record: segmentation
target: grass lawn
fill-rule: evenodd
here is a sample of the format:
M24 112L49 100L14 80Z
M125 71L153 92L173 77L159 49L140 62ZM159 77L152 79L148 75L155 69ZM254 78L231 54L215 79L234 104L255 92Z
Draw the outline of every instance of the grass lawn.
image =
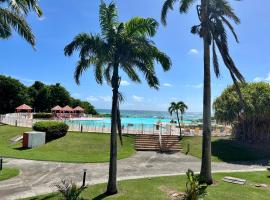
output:
M21 158L37 160L44 160L55 161L84 163L85 162L105 162L109 161L109 152L110 136L109 134L89 133L85 133L69 132L65 137L55 140L44 145L40 147L32 149L21 149L21 142L18 142L18 144L11 144L10 139L16 136L21 134L25 131L31 129L27 128L23 128L8 126L0 126L0 148L1 156L8 157ZM118 154L118 158L121 159L128 157L135 153L133 145L133 140L132 136L123 137L124 144L122 148L119 144Z
M19 175L19 170L14 168L5 168L1 171L0 172L0 181L6 180L14 177L18 175Z
M176 192L185 192L185 187L186 177L182 175L182 176L167 177L163 177L148 179L142 179L123 181L119 182L119 194L115 195L111 197L105 197L101 195L106 190L106 185L102 184L91 186L85 190L81 196L85 199L103 199L130 200L137 200L142 199L157 200L172 199L170 195ZM207 189L208 193L204 200L228 200L226 199L235 200L258 200L256 199L265 200L269 200L270 192L270 178L268 177L269 173L267 172L252 172L248 173L222 173L214 174L215 184ZM230 176L247 179L248 181L246 185L240 185L223 182L222 179L225 176ZM57 194L50 194L37 197L29 198L28 200L46 200L50 199L55 200L59 197ZM254 185L257 183L263 183L268 185L268 188L256 188Z
M231 140L227 137L222 138L218 137L212 137L212 160L218 162L223 161L227 162L242 161L248 161L264 159L269 159L270 161L270 152L263 152L257 149L251 148L246 145L241 144ZM184 137L182 141L181 142L183 148L183 152L187 151L188 142L190 145L190 150L189 155L192 155L196 157L201 158L202 138L203 137Z

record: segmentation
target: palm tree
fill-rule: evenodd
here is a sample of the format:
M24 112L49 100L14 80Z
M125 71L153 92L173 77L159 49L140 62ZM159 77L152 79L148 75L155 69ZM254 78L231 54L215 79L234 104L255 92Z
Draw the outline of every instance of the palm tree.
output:
M192 27L191 32L198 35L203 39L204 53L204 78L203 101L203 133L202 156L202 162L200 174L203 182L210 184L213 182L211 172L211 86L210 63L210 47L212 47L212 54L214 71L217 78L220 75L218 58L216 48L217 46L225 65L229 71L234 83L241 98L238 82L245 82L244 78L239 71L229 53L226 27L231 31L237 42L238 42L238 38L230 21L231 20L237 24L239 24L240 20L237 16L227 0L200 0L201 4L196 6L200 24ZM174 3L179 2L180 10L179 8L180 13L187 13L189 9L197 0L165 0L162 10L161 19L163 24L166 25L166 17L169 9L173 10Z
M12 28L29 43L34 47L35 45L35 37L30 27L27 23L25 17L32 9L40 18L42 16L42 12L41 9L38 4L38 0L0 0L0 38L4 39L8 39L12 34Z
M138 71L142 72L149 86L156 89L159 89L159 82L155 70L155 62L160 63L164 71L170 70L171 62L168 56L158 50L154 43L149 38L154 36L158 27L158 22L151 18L144 18L136 17L124 23L118 21L118 17L116 5L112 2L107 6L102 0L99 10L99 18L101 30L101 34L95 34L82 33L76 36L72 42L65 47L65 55L70 56L72 55L74 51L78 50L80 58L77 64L74 75L76 83L79 84L79 79L82 73L92 65L94 70L94 75L98 84L102 84L104 78L112 88L112 92L111 129L110 157L109 172L109 176L106 194L113 194L117 193L117 184L116 180L117 168L117 128L119 133L121 133L121 127L119 128L120 119L119 104L119 89L121 78L118 71L122 70L133 82L142 82L137 72Z
M182 124L183 122L183 115L188 108L188 106L182 101L178 102L171 102L171 104L169 108L168 107L168 111L170 114L171 116L174 113L176 113L178 123L180 131L180 138L182 138L182 134L181 125L179 117L179 112L180 112Z

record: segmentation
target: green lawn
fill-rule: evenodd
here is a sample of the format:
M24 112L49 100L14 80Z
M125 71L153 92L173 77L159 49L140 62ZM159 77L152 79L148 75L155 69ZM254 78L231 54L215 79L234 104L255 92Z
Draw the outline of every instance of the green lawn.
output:
M48 143L40 147L32 149L21 149L21 142L15 145L11 144L10 139L16 136L21 134L25 131L31 129L25 128L14 127L8 126L0 126L0 148L1 156L8 157L21 158L37 160L61 161L64 162L105 162L109 161L109 152L110 136L109 134L89 133L84 133L70 132L64 137L54 141ZM128 157L135 153L133 145L133 138L130 136L123 137L124 144L122 148L119 144L118 154L118 158L121 159Z
M227 162L242 161L248 161L264 159L269 159L270 161L270 152L264 152L260 151L257 149L251 148L246 145L240 144L232 140L231 140L227 137L222 138L218 137L212 137L212 160L218 162L223 161ZM202 138L203 137L184 137L182 141L181 142L183 148L183 152L187 152L187 148L189 142L190 145L190 150L189 155L192 155L196 157L201 158Z
M100 199L133 200L145 199L154 200L159 200L172 199L170 195L171 193L180 192L184 192L185 188L186 176L175 176L173 177L163 177L148 179L142 179L123 181L119 182L119 194L109 197L105 197L101 194L106 190L106 185L102 184L90 186L83 192L82 197L85 199ZM222 173L214 174L215 184L207 189L208 193L204 200L228 200L226 199L235 200L269 200L270 192L270 178L268 177L269 173L267 172L254 172L250 173ZM248 181L246 185L239 185L223 182L222 179L225 176L230 176L247 179ZM29 198L28 200L56 200L59 196L56 194L51 194L38 197ZM256 188L254 185L257 183L263 183L268 185L268 188Z
M19 175L19 170L14 168L5 168L1 171L0 172L0 181L6 180L14 177L18 175Z

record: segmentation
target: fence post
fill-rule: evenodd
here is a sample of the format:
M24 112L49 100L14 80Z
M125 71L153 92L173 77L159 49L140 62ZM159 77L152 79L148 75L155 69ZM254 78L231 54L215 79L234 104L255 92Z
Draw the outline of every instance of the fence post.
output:
M82 134L83 130L83 125L81 125L81 130L80 130Z

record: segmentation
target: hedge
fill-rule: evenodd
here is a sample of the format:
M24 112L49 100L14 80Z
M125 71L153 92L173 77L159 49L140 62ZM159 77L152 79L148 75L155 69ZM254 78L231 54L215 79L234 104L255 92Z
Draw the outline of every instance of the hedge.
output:
M33 118L36 119L49 119L53 117L54 116L50 113L35 113L34 115L33 113Z
M37 122L33 125L33 129L36 131L46 132L46 141L49 141L60 138L66 135L69 128L68 125L63 122L51 121L39 121L41 122Z

